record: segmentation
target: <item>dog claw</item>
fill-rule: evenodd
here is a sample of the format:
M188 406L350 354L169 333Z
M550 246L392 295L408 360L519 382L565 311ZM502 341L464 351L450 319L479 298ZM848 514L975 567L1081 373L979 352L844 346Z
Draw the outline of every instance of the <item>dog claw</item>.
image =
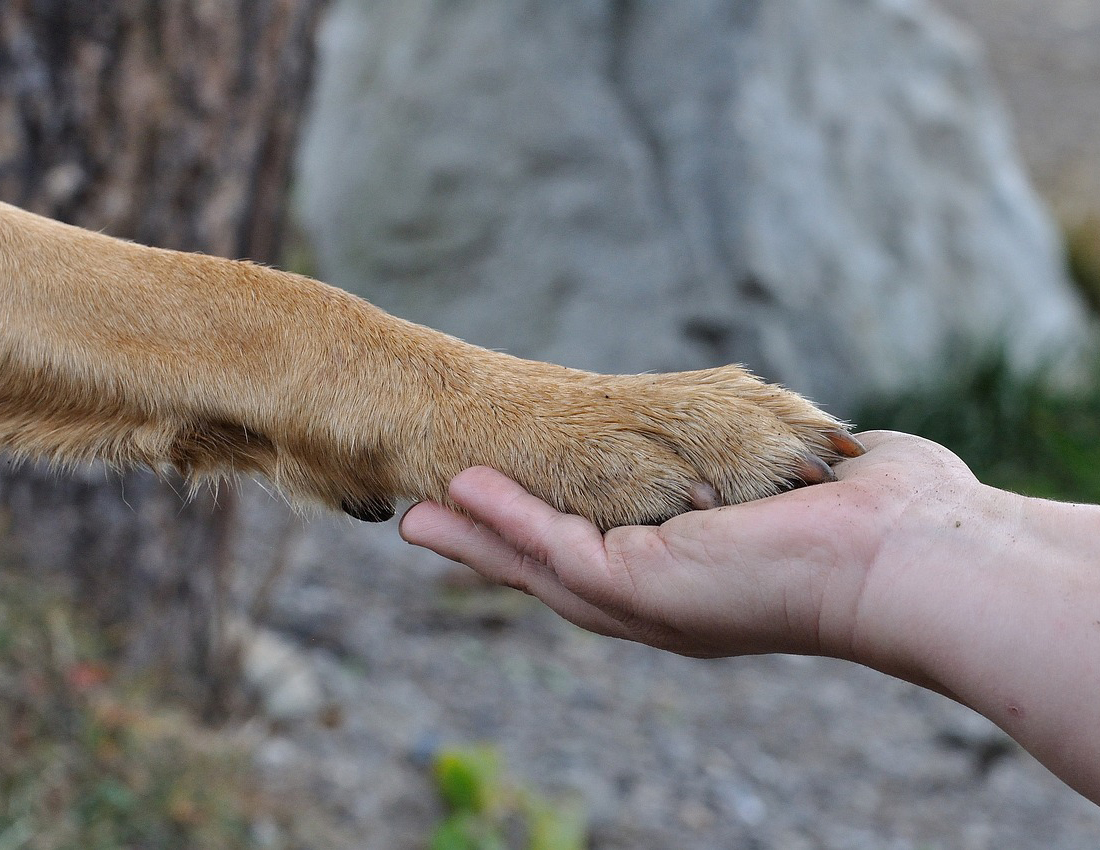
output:
M701 482L694 482L689 489L689 496L691 505L694 510L706 510L719 507L722 503L717 492L714 487L709 484Z
M832 469L821 459L815 455L807 455L802 458L796 471L799 481L808 485L824 483L835 481L836 477Z
M395 514L395 506L387 500L377 499L361 502L346 499L341 502L342 510L355 519L366 522L383 522L392 518Z
M866 449L860 441L845 431L836 430L828 432L825 436L836 451L842 456L846 458L853 458L858 457L865 453Z

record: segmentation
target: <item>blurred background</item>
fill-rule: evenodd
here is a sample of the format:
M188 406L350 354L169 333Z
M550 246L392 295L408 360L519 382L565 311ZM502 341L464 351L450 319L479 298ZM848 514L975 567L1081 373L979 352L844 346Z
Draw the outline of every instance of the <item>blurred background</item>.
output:
M1100 502L1100 383L1093 336L1100 288L1100 9L1096 0L698 0L677 4L624 0L260 0L85 3L63 0L0 4L0 200L150 244L254 259L321 277L403 316L512 353L606 371L677 370L734 361L803 392L859 425L920 432L953 448L989 483L1040 495ZM326 516L303 522L255 483L183 500L181 482L93 469L61 474L0 464L0 848L643 848L1093 848L1100 837L1100 811L1061 785L987 721L937 696L845 663L783 656L701 662L583 634L516 592L480 586L467 572L399 543L394 526L364 527Z

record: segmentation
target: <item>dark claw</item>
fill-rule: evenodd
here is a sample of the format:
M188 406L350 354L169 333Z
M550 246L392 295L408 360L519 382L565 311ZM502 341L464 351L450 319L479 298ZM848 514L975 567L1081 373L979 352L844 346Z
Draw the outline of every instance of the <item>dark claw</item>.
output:
M854 458L860 456L866 452L866 448L854 437L845 431L829 431L825 436L836 451L842 456L848 458Z
M374 499L364 502L358 502L346 499L341 502L341 509L349 515L358 520L366 522L382 522L391 519L395 514L395 507L390 501L383 499Z

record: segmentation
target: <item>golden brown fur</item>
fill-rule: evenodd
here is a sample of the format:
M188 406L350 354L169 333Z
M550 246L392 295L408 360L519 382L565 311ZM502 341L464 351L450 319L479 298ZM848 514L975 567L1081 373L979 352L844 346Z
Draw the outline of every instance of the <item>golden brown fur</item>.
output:
M793 393L763 383L736 366L664 375L597 375L491 352L393 317L344 292L299 276L247 263L144 247L52 221L0 203L0 444L23 456L42 456L66 462L100 459L115 465L175 466L196 480L234 471L263 474L295 499L316 500L366 519L388 519L397 498L445 500L447 481L462 468L482 463L498 468L561 509L585 515L602 526L661 520L693 507L736 502L777 492L796 480L818 481L828 477L823 463L860 451L839 423Z

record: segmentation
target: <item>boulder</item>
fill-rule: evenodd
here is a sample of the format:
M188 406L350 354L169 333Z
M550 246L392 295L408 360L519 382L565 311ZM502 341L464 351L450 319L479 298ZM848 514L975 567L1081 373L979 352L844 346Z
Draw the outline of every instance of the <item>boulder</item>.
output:
M603 371L659 371L735 362L817 398L842 415L868 393L899 387L940 363L954 344L1006 345L1013 362L1028 367L1081 344L1088 331L1085 311L1065 277L1058 234L1028 183L979 47L960 28L921 0L695 0L686 4L618 0L370 0L338 0L321 34L319 84L302 142L297 186L302 223L313 240L321 276L396 314L517 355Z

